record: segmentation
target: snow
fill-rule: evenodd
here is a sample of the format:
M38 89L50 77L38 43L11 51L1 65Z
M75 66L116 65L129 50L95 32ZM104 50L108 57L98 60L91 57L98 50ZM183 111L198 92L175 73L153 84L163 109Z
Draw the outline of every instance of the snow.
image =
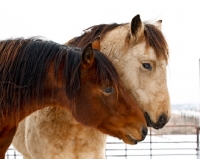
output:
M162 135L158 136L151 136L153 137L147 136L144 141L140 142L136 145L128 145L124 144L119 140L112 137L109 137L107 142L106 151L107 159L113 159L117 157L119 159L133 159L131 158L138 159L161 159L159 158L166 159L177 159L177 157L183 159L197 159L197 150L196 152L197 145L196 140L197 142L197 136L195 135ZM117 144L111 144L115 142L119 143Z

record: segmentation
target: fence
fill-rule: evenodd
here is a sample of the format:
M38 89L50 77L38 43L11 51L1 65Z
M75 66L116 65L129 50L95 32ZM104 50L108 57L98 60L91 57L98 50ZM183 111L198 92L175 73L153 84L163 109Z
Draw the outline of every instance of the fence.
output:
M122 159L158 159L162 158L163 159L176 158L178 157L182 159L200 159L199 154L199 135L200 127L193 125L166 125L164 129L174 128L195 129L196 133L192 134L167 134L159 133L159 131L155 133L151 128L149 131L149 133L145 140L141 142L134 146L125 144L121 141L115 138L109 137L106 146L106 158L109 159L115 159L113 158ZM11 147L7 152L6 157L6 159L22 159L22 157L15 149Z

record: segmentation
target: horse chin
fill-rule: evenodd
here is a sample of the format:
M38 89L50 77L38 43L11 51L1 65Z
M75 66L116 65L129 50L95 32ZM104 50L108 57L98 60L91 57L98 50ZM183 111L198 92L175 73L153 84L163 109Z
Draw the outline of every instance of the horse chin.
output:
M134 139L133 139L131 135L126 135L124 139L122 139L126 144L135 145L139 142L137 141Z

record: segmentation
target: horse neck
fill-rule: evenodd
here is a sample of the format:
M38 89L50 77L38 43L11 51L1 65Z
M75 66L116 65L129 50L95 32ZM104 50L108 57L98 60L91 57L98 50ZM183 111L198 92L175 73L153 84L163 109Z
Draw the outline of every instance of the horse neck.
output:
M35 100L34 96L30 101L24 101L17 107L13 107L9 112L6 110L4 110L1 117L2 121L1 125L17 125L18 123L19 122L32 113L43 108L51 106L63 108L67 109L70 104L70 102L65 93L63 90L54 88L54 91L52 91L48 89L43 93L44 95L42 99Z

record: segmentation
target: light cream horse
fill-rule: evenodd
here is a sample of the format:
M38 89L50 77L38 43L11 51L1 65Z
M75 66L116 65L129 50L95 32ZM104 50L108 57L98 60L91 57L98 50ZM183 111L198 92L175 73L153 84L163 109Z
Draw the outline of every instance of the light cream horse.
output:
M99 49L106 54L116 67L124 83L126 90L131 94L133 98L138 104L145 115L148 126L151 126L157 129L161 128L168 122L171 113L170 102L166 79L166 68L168 60L168 45L161 31L161 20L153 24L142 23L139 15L137 15L132 19L131 23L123 24L106 24L93 26L86 30L84 34L71 40L66 44L82 47L89 41L93 41L96 37L100 37L100 44ZM13 141L13 145L22 153L25 159L73 159L77 158L82 159L104 159L105 155L106 135L90 127L83 126L74 119L70 113L66 114L64 110L50 107L45 109L38 111L27 118L19 124L18 130Z

